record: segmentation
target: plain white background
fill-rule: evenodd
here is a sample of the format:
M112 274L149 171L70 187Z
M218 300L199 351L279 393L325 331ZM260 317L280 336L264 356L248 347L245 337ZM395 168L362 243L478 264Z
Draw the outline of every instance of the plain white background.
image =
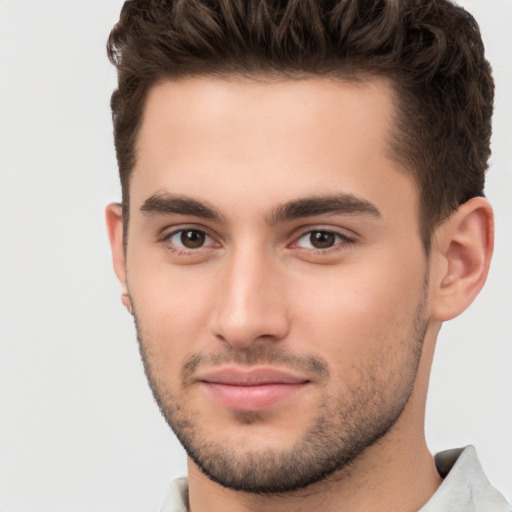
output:
M120 198L111 133L109 98L116 79L105 54L105 40L118 15L122 0L0 0L0 510L6 512L155 511L170 480L185 473L185 456L160 415L148 390L139 359L132 322L119 301L119 288L112 271L103 218L104 205ZM512 369L512 269L512 143L511 0L465 0L461 2L480 22L497 85L492 165L486 191L496 210L496 256L486 289L465 315L443 327L434 366L427 416L427 435L432 451L474 443L492 482L512 500Z

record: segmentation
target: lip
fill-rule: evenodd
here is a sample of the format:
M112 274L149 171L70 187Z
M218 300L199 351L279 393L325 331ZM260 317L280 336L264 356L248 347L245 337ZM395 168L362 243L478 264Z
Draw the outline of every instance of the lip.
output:
M228 408L241 411L260 411L271 408L281 403L294 394L307 386L310 381L303 376L294 374L280 369L259 367L249 369L233 367L225 367L198 375L197 379L204 387L210 396L222 405Z

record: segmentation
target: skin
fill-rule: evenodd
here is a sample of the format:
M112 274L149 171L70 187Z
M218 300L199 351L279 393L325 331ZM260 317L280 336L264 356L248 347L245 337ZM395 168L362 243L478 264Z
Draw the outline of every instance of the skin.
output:
M423 432L426 391L435 342L441 323L467 308L484 283L492 250L492 211L484 198L471 199L436 230L431 256L427 257L419 236L417 191L411 176L393 159L387 142L393 126L393 89L383 80L353 83L317 78L297 80L198 77L160 83L150 91L138 143L137 163L130 184L130 217L127 248L123 251L122 212L117 204L106 209L116 273L124 289L124 303L136 317L141 350L150 383L163 412L182 440L191 446L189 465L190 509L194 512L269 510L275 511L336 510L419 510L440 484ZM288 371L308 382L283 400L257 411L234 410L215 399L200 377L210 370L228 367L246 368L266 366ZM261 468L260 482L298 449L305 452L306 442L318 444L306 466L313 466L315 451L348 453L357 444L350 462L304 488L271 495L235 490L241 482L217 483L215 461L231 462L227 474L244 476L249 468ZM342 209L282 215L284 205L311 197L319 204L332 197L341 198ZM197 247L184 247L180 229L206 234ZM327 241L327 247L313 247L311 233ZM324 428L324 440L310 435L315 424ZM210 478L197 465L209 460ZM346 206L357 197L357 208Z

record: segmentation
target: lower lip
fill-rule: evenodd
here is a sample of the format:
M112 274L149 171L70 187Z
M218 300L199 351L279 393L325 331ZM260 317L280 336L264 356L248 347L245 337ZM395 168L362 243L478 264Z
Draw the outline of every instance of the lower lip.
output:
M298 391L306 387L307 383L287 384L275 383L252 386L230 385L204 382L206 388L214 398L223 405L231 409L243 411L261 411L272 407L281 403Z

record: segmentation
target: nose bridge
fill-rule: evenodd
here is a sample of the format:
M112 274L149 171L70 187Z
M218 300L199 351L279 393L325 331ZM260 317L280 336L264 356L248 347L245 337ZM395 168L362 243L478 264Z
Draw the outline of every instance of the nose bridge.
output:
M228 257L223 271L217 303L214 325L215 335L234 346L247 346L257 339L267 339L278 340L284 337L288 330L288 322L286 302L279 265L271 255L261 247L256 247L252 244L241 244Z

